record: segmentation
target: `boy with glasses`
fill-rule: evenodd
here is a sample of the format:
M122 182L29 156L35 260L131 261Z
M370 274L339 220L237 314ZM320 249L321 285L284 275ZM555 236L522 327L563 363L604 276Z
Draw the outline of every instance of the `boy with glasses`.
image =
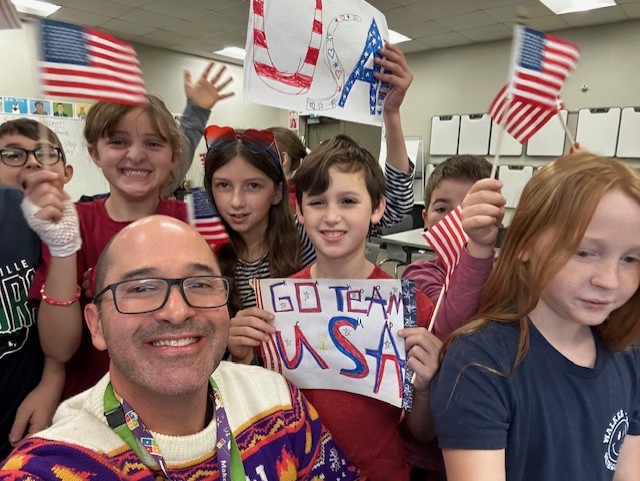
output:
M3 123L0 127L0 185L0 245L0 364L0 459L4 458L11 449L10 441L17 442L27 433L32 433L45 427L49 423L59 400L64 380L64 372L61 367L50 362L44 363L36 325L37 310L27 302L28 293L35 269L40 261L40 239L26 224L20 211L25 179L32 174L40 175L44 173L66 184L71 178L74 169L65 162L64 152L56 134L47 127L32 119L21 118Z

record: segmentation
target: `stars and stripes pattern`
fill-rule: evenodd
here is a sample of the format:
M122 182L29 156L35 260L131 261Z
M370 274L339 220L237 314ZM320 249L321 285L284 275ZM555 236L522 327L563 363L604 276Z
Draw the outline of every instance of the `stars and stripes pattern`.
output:
M513 99L547 106L552 109L557 108L557 99L566 78L575 67L579 55L579 51L577 46L560 38L518 25L515 31L514 43L516 60L509 89Z
M462 227L462 207L458 206L437 223L426 231L423 235L427 242L436 253L445 267L446 271L444 282L444 290L448 290L449 281L452 274L460 259L462 250L467 242L468 237Z
M229 242L229 237L221 218L207 197L206 192L202 189L198 188L193 190L185 199L188 206L189 217L191 225L198 231L211 247L215 252L223 245Z
M40 67L44 95L55 97L80 98L136 105L146 104L147 100L141 67L135 51L131 45L97 30L51 20L41 20L41 47L42 55Z
M490 107L489 112L496 123L507 131L518 141L524 143L547 123L557 112L565 107L564 102L559 98L556 99L556 108L551 108L537 104L525 102L521 100L512 99L509 103L506 84L499 92Z
M500 90L489 108L489 112L496 122L521 143L525 142L549 121L564 106L561 102L559 93L566 78L575 67L579 54L577 46L560 38L519 25L515 27L513 52L514 62L509 82Z

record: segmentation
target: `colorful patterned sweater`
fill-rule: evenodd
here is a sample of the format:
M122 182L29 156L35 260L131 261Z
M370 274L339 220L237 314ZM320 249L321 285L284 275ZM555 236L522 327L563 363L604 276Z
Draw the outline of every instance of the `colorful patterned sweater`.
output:
M213 375L221 391L230 424L240 451L248 481L343 480L363 480L356 467L347 460L319 419L317 413L296 388L279 375L258 367L222 362ZM164 478L158 466L145 451L142 461L109 427L103 414L103 395L109 379L108 374L93 388L64 402L56 413L53 426L22 442L5 461L0 470L0 480L34 480L94 481L127 480L154 481ZM218 465L215 453L216 425L214 420L203 431L187 436L170 436L153 433L168 466L172 480L219 480Z

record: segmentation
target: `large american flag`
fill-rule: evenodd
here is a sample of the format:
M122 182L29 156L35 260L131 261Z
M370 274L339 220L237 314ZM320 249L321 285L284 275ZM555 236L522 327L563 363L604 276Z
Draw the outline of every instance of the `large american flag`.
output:
M500 90L490 106L489 112L498 124L502 126L519 142L524 143L553 117L563 107L559 105L560 91L566 78L574 68L579 55L578 46L559 38L517 24L514 31L513 55L514 61L509 82Z
M135 51L130 44L93 29L51 20L41 20L41 47L42 55L40 66L44 94L53 97L82 98L137 105L148 103L140 64Z
M187 202L190 220L191 225L201 234L215 252L223 245L229 242L229 236L219 215L209 200L204 190L200 188L192 190L185 200Z
M423 235L427 242L436 253L446 269L444 284L444 290L448 290L449 281L452 274L460 259L462 250L467 242L468 237L462 227L462 207L458 206L437 223L426 231Z

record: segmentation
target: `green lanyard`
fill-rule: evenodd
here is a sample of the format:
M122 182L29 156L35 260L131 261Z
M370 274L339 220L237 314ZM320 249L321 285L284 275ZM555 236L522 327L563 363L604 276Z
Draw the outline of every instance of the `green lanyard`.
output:
M121 403L116 399L111 382L105 390L104 399L105 416L110 426L129 447L135 452L139 459L143 460L141 446L144 446L149 453L159 465L166 478L171 480L166 464L151 434L126 402ZM210 382L215 402L215 418L217 434L216 451L221 481L245 481L246 478L239 449L229 425L218 386L211 377ZM123 406L127 407L127 415ZM131 429L127 422L128 420L131 424Z

